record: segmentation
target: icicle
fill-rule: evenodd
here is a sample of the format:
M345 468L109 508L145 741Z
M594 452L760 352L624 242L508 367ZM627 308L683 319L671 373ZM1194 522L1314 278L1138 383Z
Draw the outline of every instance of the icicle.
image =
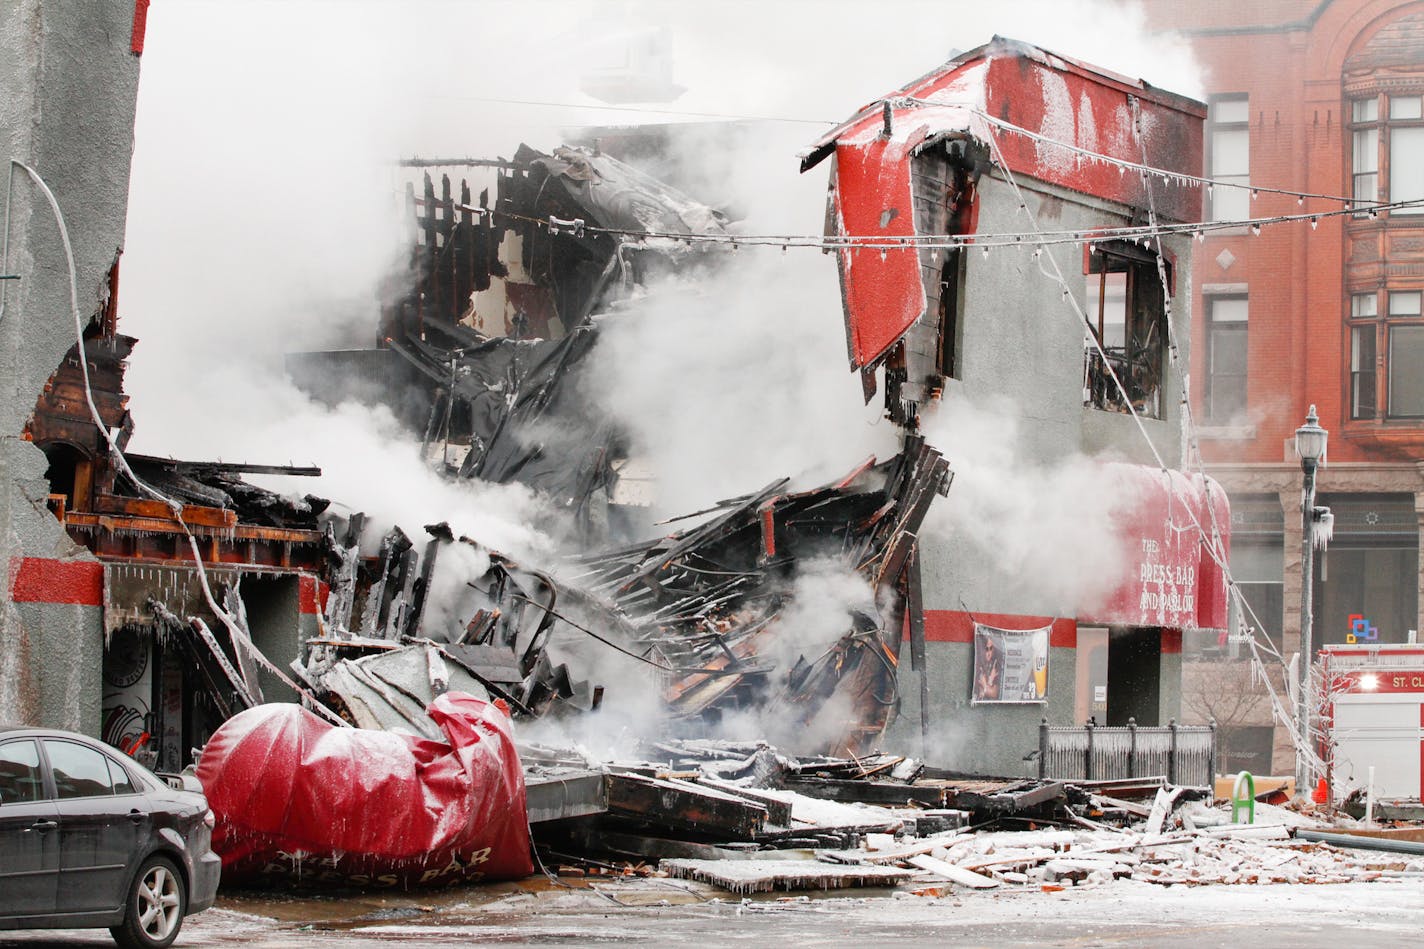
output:
M1329 508L1317 508L1311 522L1311 541L1314 548L1318 550L1325 550L1333 537L1333 514Z

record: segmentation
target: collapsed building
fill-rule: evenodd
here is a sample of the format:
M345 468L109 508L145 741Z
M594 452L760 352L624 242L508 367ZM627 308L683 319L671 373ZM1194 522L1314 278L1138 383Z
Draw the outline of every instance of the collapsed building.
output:
M869 106L807 149L803 172L834 156L826 244L839 262L851 370L861 374L867 401L883 390L887 415L904 435L903 467L922 447L923 419L945 403L1009 399L1040 465L1071 457L1094 458L1101 492L1114 496L1107 525L1117 557L1104 557L1096 593L1067 604L984 557L965 555L964 538L942 528L922 530L923 513L901 534L909 568L887 585L900 603L865 622L880 637L885 677L852 712L862 727L858 743L832 738L830 746L853 751L880 738L920 749L937 762L980 773L1021 774L1037 753L1040 721L1167 727L1181 712L1180 644L1184 630L1223 630L1226 623L1222 570L1231 531L1224 493L1205 475L1190 472L1180 395L1189 353L1186 273L1199 214L1202 104L1015 41L996 39ZM633 189L665 213L616 222L592 196L635 180L627 167L594 150L562 149L553 160L528 150L502 166L498 200L475 207L428 182L417 208L417 290L388 311L384 339L406 364L433 336L443 347L426 363L426 392L413 421L429 432L446 432L442 401L473 368L460 363L538 332L567 332L549 313L583 315L591 333L609 300L569 309L565 287L576 278L599 294L636 284L650 273L616 263L624 258L689 264L697 247L701 266L716 266L716 251L735 239L713 213L674 219L690 201ZM625 625L630 616L682 618L676 590L594 570L569 585L619 612L568 626L623 631L619 641L687 683L665 693L675 711L714 693L733 706L748 699L747 676L708 676L716 650L747 663L722 636L689 653L685 636ZM618 434L577 418L577 447L569 453L547 435L567 427L531 426L513 440L536 472L561 467L562 484L618 484L589 477L592 458L620 466ZM521 405L556 406L565 369L533 378L533 399L495 359L474 392L499 396L498 437L510 435ZM591 552L594 566L646 564L649 550L686 552L685 538L674 537L617 554ZM461 267L458 255L478 226L495 229L482 246L500 246L499 266ZM600 693L598 683L580 682L580 663L563 663L558 689L588 708ZM469 451L452 469L466 475L488 455L489 438L472 430L459 436ZM732 638L763 643L754 610ZM519 642L520 634L494 633L474 622L473 640ZM587 511L590 493L564 494L563 503ZM1067 567L1079 556L1070 546L1047 556ZM740 566L712 574L747 581L745 554ZM634 135L603 139L636 154ZM726 602L736 611L752 601L729 589ZM698 709L704 723L725 712L712 703ZM466 347L455 347L449 324L463 325ZM552 263L570 253L582 268Z
M625 435L580 398L580 371L621 299L665 275L716 267L736 240L727 217L600 151L568 148L490 160L495 196L427 178L409 193L410 269L392 280L373 350L293 356L291 372L333 402L356 394L394 406L449 478L524 484L553 499L579 528L584 554L561 564L521 564L439 524L363 539L362 521L321 518L323 501L282 499L241 482L243 473L313 474L314 470L126 456L122 362L133 342L116 330L117 272L89 247L81 278L105 288L80 347L40 334L53 351L14 427L40 521L8 568L5 636L52 652L71 642L73 681L57 689L27 671L15 717L101 731L120 747L148 744L173 768L229 713L299 686L354 722L418 730L422 701L458 684L503 700L524 719L594 711L617 690L654 692L671 727L694 735L750 708L821 749L857 754L884 740L911 743L963 770L1020 774L1037 745L1040 720L1162 725L1179 713L1181 631L1225 626L1220 562L1229 535L1223 494L1200 475L1186 474L1178 393L1188 357L1186 273L1191 234L1158 227L1198 221L1202 105L1024 44L997 38L870 106L811 146L803 171L834 155L828 246L839 260L851 365L905 436L900 454L808 491L777 482L708 510L694 526L668 534L650 526ZM1068 611L924 523L932 499L949 488L949 466L920 430L934 403L1012 396L1039 458L1103 456L1103 489L1123 496L1113 525L1125 556L1108 596ZM776 648L797 569L828 556L859 577L869 592L836 637L804 648ZM1043 234L1014 250L988 236L1026 232ZM97 393L93 413L79 397L87 384Z
M919 628L905 623L905 604L917 585L913 545L931 500L949 488L948 466L934 448L912 438L901 454L881 464L871 458L841 479L811 490L791 490L789 478L695 514L694 526L663 536L647 522L645 498L622 482L636 462L618 425L592 407L580 387L603 321L620 319L617 302L665 277L718 268L733 240L724 215L594 149L560 148L548 156L522 145L512 160L490 160L498 175L494 202L461 181L458 201L446 176L437 198L433 178L425 174L422 197L406 192L413 227L409 289L387 305L376 351L302 354L288 364L322 398L368 397L396 407L426 444L431 463L451 478L521 483L541 492L576 523L586 552L566 563L523 564L432 524L423 554L400 528L384 536L376 558L361 557L361 523L348 530L326 612L328 635L302 672L311 687L360 723L420 731L427 727L418 703L391 702L377 666L413 671L421 694L450 675L474 681L525 719L598 709L606 696L660 694L662 727L687 734L715 730L725 715L750 712L786 727L786 740L824 749L863 751L893 719L900 643ZM787 648L785 616L799 570L826 557L862 578L866 595L843 631L802 651ZM441 672L388 655L402 639L419 639ZM342 386L374 364L385 384L362 393ZM429 596L437 587L447 592L434 620ZM824 727L811 727L828 702L836 707ZM450 545L466 554L448 566Z
M1070 605L986 557L964 557L961 537L928 531L921 541L926 656L916 675L903 668L903 715L886 740L951 756L954 767L1000 774L1018 774L1036 754L1039 721L1164 726L1180 714L1182 631L1225 629L1226 593L1221 570L1229 541L1229 512L1221 488L1189 467L1182 394L1189 354L1191 225L1201 220L1202 104L1026 44L997 37L871 104L811 145L802 159L803 172L832 158L828 237L839 259L851 369L862 374L867 400L883 386L887 415L909 434L937 404L1003 399L1011 403L1032 463L1047 467L1080 456L1102 460L1099 490L1115 499L1109 524L1095 526L1110 533L1121 557L1101 564L1103 594ZM1067 573L1080 556L1069 539L1046 560ZM991 536L997 525L982 521L972 528ZM955 461L954 443L939 446Z

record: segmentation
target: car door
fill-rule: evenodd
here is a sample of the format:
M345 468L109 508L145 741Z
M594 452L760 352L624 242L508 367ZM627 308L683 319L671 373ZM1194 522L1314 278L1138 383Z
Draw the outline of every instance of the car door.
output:
M115 796L108 757L98 750L75 741L46 737L42 743L54 782L59 820L59 870L56 911L60 914L117 910L122 905L132 861L148 813L132 795Z
M0 918L51 914L55 909L59 860L57 807L45 782L37 744L34 739L0 740Z

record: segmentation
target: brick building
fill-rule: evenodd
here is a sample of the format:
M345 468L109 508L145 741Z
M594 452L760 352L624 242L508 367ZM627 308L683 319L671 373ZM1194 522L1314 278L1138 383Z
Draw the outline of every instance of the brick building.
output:
M1313 403L1330 435L1328 463L1320 472L1318 503L1334 510L1334 540L1315 564L1314 644L1410 642L1421 625L1419 539L1424 520L1424 213L1424 205L1209 232L1198 249L1193 273L1194 349L1192 400L1209 471L1230 491L1233 516L1233 574L1260 619L1260 630L1290 655L1299 647L1301 583L1301 471L1291 438ZM1341 210L1342 200L1271 193L1272 188L1390 204L1424 199L1424 3L1395 0L1205 0L1190 5L1144 0L1154 27L1183 34L1204 66L1207 97L1206 174L1239 188L1215 186L1206 197L1205 219L1223 221ZM1233 704L1227 765L1288 770L1293 756L1282 729L1272 732L1269 702ZM1189 674L1184 703L1204 714L1228 711L1209 697L1234 674L1208 661ZM1230 660L1240 646L1199 641L1187 644L1188 657Z

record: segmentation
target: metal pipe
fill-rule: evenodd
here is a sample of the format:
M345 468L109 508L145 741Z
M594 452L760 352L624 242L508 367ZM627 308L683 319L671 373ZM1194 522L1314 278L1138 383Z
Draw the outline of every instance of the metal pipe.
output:
M1383 851L1415 855L1424 855L1424 842L1358 835L1315 831L1300 828L1295 831L1296 839L1329 844L1334 846Z

